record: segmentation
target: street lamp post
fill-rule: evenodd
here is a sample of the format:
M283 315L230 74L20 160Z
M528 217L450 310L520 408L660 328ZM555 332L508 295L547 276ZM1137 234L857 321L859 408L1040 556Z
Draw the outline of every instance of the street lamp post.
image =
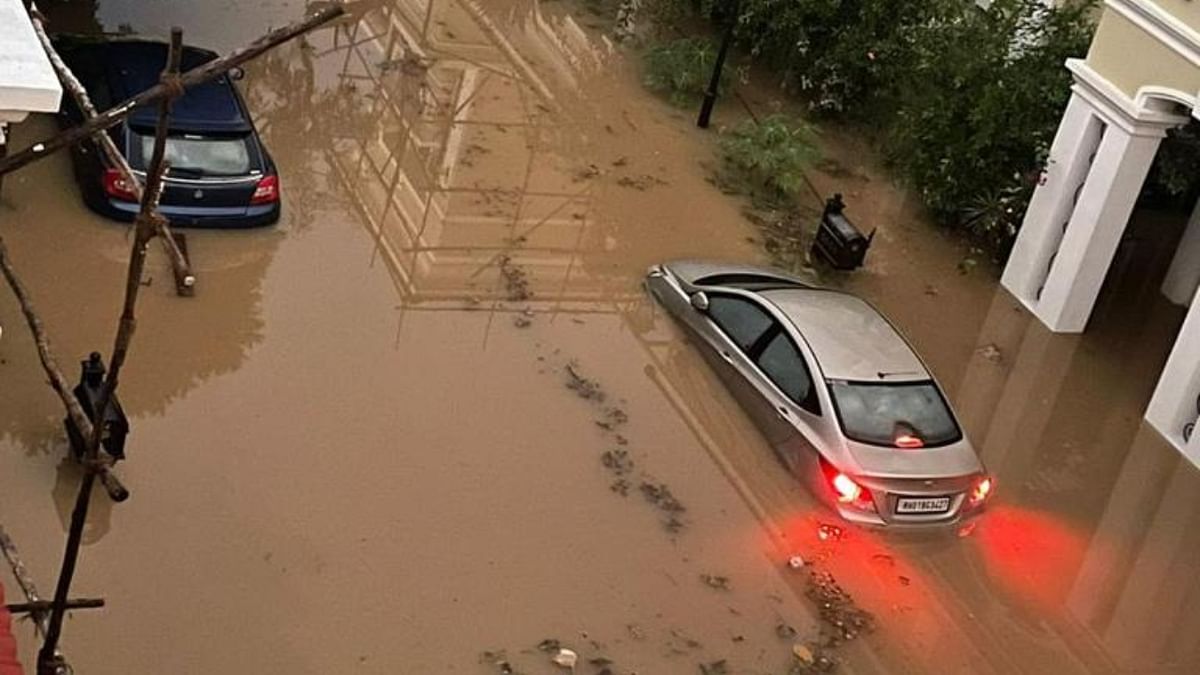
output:
M727 18L727 26L719 47L709 85L705 93L697 123L699 128L708 128L711 116L718 94L718 90L724 65L738 19L740 6L740 0L734 0L732 9Z

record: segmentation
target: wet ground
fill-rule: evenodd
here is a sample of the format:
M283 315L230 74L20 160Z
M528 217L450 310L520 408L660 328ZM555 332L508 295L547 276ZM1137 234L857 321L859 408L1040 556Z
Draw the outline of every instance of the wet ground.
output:
M174 298L168 266L156 250L121 396L134 428L122 474L135 496L116 508L98 496L75 589L110 603L67 622L64 647L81 672L503 673L551 673L558 647L578 651L580 673L785 673L800 661L792 648L835 634L827 619L847 621L853 635L830 652L851 673L962 672L1193 672L1200 667L1200 585L1193 572L1200 549L1200 475L1140 419L1183 312L1158 297L1154 263L1162 248L1153 216L1140 215L1086 336L1052 336L997 287L987 263L963 266L969 248L923 223L916 201L892 185L855 140L827 133L827 153L842 163L811 175L818 192L844 191L859 224L880 229L867 268L840 282L873 299L905 330L942 380L1001 489L989 516L964 536L879 535L855 529L821 540L818 525L837 521L796 485L680 332L638 287L645 266L667 257L697 256L764 261L759 234L741 213L744 204L709 184L712 141L682 113L641 92L633 63L586 25L599 20L567 5L516 0L381 0L353 3L350 18L255 62L242 86L282 175L285 215L278 228L249 232L188 234L200 285L195 299ZM86 213L70 186L68 158L59 155L6 180L0 227L66 363L111 343L128 246L124 228ZM62 461L61 414L43 379L12 299L0 296L0 518L46 593L53 585L76 476ZM245 7L115 2L51 16L63 30L128 29L157 35L178 22L191 42L225 50L302 14L302 4L281 2ZM855 627L829 585L811 586L810 570L828 572L875 619L869 636ZM53 131L49 120L35 120L14 129L17 146ZM768 93L747 91L748 106L770 106ZM32 662L32 630L21 628L26 663ZM785 563L798 553L814 566L796 571ZM725 105L717 116L729 123L745 112Z

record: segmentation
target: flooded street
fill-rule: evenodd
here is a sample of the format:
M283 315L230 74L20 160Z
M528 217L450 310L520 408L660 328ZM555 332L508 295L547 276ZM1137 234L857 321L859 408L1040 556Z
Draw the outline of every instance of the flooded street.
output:
M73 614L62 646L79 673L554 673L557 648L579 652L578 673L787 673L800 662L792 649L833 633L809 582L811 570L827 572L874 618L874 631L854 630L829 652L846 673L1193 673L1200 669L1200 474L1141 419L1183 313L1160 296L1149 249L1133 247L1108 283L1088 334L1053 335L999 288L987 261L964 267L967 245L924 224L916 199L891 183L854 140L832 132L823 141L847 170L811 173L817 192L843 191L858 223L880 229L863 271L830 280L871 298L911 339L946 388L1000 490L990 512L971 530L930 535L818 530L839 521L795 482L680 330L640 288L647 265L669 258L698 257L767 262L741 201L709 184L714 141L682 113L641 90L635 60L588 27L597 17L570 4L529 0L359 0L343 20L252 62L241 87L281 173L284 219L267 230L186 233L198 282L196 298L175 298L169 265L154 244L121 399L133 428L119 472L134 494L124 505L96 496L73 592L108 599L105 609ZM5 180L0 229L31 290L69 377L88 351L110 349L129 250L125 228L84 210L63 153ZM65 456L59 404L48 389L15 300L0 296L0 518L45 595L53 588L78 475ZM54 30L125 29L152 36L182 24L188 42L225 51L304 14L303 3L142 3L117 0L45 6ZM12 129L20 147L54 133L53 120L33 119ZM33 629L18 623L24 664L34 663ZM749 91L746 106L767 108L768 95ZM731 104L717 110L726 124L745 112ZM791 569L796 554L813 565Z

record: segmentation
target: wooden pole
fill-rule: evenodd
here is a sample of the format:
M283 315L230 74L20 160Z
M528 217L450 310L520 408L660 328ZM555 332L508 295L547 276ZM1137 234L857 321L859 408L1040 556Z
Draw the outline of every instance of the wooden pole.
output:
M0 236L0 270L17 298L23 314L33 336L42 366L47 376L47 380L62 402L69 417L84 438L93 436L93 425L82 409L72 390L71 386L59 367L48 337L28 291L13 265L4 239ZM128 492L113 473L106 467L100 467L101 472L100 478L106 490L115 501L122 501L128 497Z
M38 606L46 602L41 597L36 585L24 564L14 543L6 531L0 526L0 550L9 563L13 576L21 590L29 602ZM35 608L30 614L34 621L35 632L44 636L49 614L48 609ZM57 654L57 662L61 664L60 673L70 673L71 670L64 656L60 650Z
M72 128L39 142L0 161L0 175L4 175L48 156L54 152L116 125L131 114L135 108L157 102L172 92L166 83L160 83L115 106L78 126ZM206 82L284 42L326 23L344 14L344 8L340 4L329 7L300 21L273 31L246 46L184 73L177 82L185 88Z
M164 160L171 102L184 91L179 81L179 68L182 52L182 29L173 26L166 66L161 77L161 85L169 88L168 94L158 99L159 104L154 146L147 172L147 182L142 196L140 212L135 219L135 233L127 276L125 299L111 358L96 410L96 420L83 459L84 472L71 519L67 544L56 589L44 643L38 655L38 675L53 675L58 666L55 653L67 607L69 590L77 563L93 487L103 434L105 417L119 382L119 376L136 326L135 311L149 241L156 231L156 221L162 218L155 212L166 167Z
M30 17L35 31L62 84L75 100L85 120L97 117L98 113L85 88L65 63L55 49L45 29L43 17L37 9L36 4L30 6ZM119 170L138 201L142 200L143 188L140 180L108 134L102 131L92 135L92 139L98 146L113 167ZM175 273L176 278L182 280L182 287L191 288L196 282L188 262L179 247L166 220L158 220L158 234Z
M39 600L20 603L10 603L5 605L5 609L11 614L27 613L33 615L49 611L54 606L52 601ZM67 610L104 608L105 604L104 598L78 598L69 600L65 603Z

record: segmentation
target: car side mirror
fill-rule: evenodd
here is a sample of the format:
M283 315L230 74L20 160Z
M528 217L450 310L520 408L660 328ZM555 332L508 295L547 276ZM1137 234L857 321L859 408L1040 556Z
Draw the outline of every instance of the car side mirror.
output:
M710 303L707 295L703 292L696 292L690 296L690 303L697 311L706 312L709 308Z
M239 66L235 66L227 71L227 75L230 80L235 81L239 81L245 78L245 70Z

